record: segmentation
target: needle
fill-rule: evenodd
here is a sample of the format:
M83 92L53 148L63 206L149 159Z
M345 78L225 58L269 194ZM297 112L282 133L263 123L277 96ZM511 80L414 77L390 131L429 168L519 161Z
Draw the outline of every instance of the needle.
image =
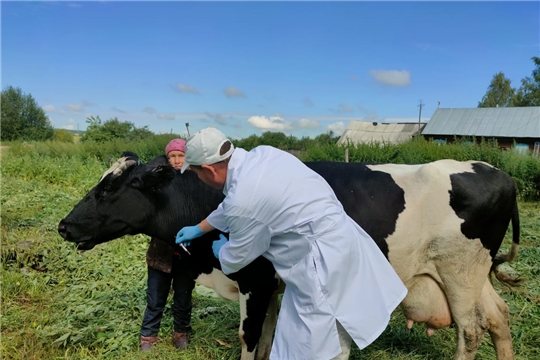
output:
M188 255L192 255L191 254L183 244L184 243L181 243L179 244L182 249L186 251Z

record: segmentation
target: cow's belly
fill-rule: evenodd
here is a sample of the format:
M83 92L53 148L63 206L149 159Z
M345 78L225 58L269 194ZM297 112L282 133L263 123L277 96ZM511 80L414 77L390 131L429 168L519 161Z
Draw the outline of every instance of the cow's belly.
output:
M194 280L199 284L212 289L221 297L228 300L233 301L239 301L239 291L237 282L233 281L223 274L223 272L219 270L214 268L211 274L201 274Z

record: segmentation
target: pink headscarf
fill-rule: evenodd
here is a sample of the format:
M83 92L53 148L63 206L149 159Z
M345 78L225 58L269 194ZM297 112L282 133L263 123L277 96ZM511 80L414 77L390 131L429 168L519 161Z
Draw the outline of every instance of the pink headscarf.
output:
M177 138L170 141L166 147L165 152L166 156L167 155L172 151L180 151L185 153L186 140Z

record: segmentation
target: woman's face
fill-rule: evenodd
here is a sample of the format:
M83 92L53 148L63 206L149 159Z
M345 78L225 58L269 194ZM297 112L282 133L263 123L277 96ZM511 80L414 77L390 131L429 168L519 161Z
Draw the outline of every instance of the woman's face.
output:
M185 160L185 153L181 151L173 150L168 153L167 156L169 162L174 169L179 170L180 170Z

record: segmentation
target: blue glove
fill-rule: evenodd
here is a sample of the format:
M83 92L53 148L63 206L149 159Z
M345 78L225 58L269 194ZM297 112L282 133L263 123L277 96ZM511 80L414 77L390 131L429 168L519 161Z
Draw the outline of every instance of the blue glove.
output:
M190 245L192 240L201 236L204 234L201 230L198 225L194 225L196 226L188 226L184 227L177 233L175 242L178 244L182 243L187 246L189 246Z
M218 260L219 258L219 253L222 246L227 243L228 239L222 234L220 234L220 239L213 242L212 247L212 248L214 255Z

